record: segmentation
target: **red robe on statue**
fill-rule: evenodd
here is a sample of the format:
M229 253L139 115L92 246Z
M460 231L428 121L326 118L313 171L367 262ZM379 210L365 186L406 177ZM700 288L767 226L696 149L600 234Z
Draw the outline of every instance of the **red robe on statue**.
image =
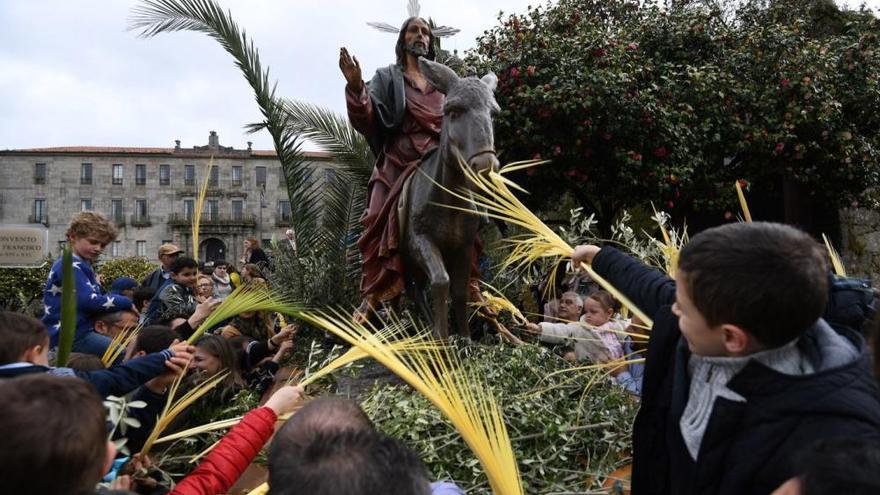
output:
M396 209L397 201L406 178L415 171L423 154L439 142L442 118L442 107L446 96L429 85L423 93L404 75L406 107L402 125L398 133L388 136L378 157L368 185L368 198L367 207L361 220L364 230L358 242L363 258L361 289L362 295L381 302L388 301L400 294L404 287L403 264L398 250L400 242ZM366 137L378 132L378 123L367 87L356 94L346 87L346 99L349 118L353 126Z

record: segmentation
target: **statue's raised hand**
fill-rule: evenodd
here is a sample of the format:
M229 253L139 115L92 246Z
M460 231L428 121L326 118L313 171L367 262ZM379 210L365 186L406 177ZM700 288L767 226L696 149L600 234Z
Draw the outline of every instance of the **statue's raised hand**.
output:
M340 48L339 67L345 78L349 87L358 92L362 89L363 83L361 69L358 60L349 54L345 47Z

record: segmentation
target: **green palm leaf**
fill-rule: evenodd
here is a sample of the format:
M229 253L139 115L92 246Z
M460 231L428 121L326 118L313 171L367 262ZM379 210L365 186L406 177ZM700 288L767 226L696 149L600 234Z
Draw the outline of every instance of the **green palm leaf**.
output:
M320 214L320 196L314 187L297 136L291 129L291 125L280 98L276 97L276 85L270 85L268 68L263 69L258 52L253 43L234 21L228 11L224 12L214 0L143 0L142 4L134 8L130 20L130 29L139 31L141 37L149 38L165 32L192 31L204 33L218 41L225 50L232 55L237 65L254 91L256 100L265 120L264 125L272 137L276 152L283 168L290 198L293 227L297 231L298 239L305 245L317 241L318 221Z

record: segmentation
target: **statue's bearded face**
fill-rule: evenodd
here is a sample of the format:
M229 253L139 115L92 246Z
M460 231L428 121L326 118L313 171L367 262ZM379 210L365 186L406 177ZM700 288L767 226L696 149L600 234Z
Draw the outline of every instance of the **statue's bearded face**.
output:
M422 20L418 18L409 23L404 34L404 46L406 51L411 54L417 56L424 56L428 54L430 40L431 34L430 29L426 23Z

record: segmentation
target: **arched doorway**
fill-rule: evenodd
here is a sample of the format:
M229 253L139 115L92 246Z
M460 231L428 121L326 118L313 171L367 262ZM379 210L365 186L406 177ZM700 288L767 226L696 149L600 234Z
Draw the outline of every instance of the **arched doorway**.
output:
M219 260L225 260L226 250L225 243L219 239L215 238L208 238L201 243L201 258L206 262L211 262Z

